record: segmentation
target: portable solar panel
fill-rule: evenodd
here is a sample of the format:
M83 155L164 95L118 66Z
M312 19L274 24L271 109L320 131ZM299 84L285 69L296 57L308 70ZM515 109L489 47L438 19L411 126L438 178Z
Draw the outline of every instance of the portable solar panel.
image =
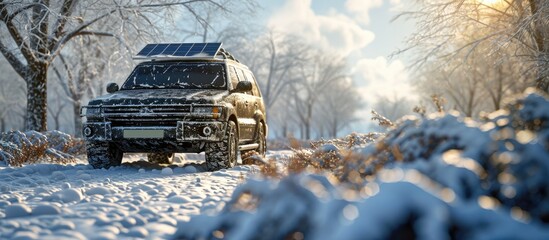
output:
M214 58L220 50L222 43L162 43L158 44L148 44L134 57L138 59L155 58L189 58L195 57L206 58Z

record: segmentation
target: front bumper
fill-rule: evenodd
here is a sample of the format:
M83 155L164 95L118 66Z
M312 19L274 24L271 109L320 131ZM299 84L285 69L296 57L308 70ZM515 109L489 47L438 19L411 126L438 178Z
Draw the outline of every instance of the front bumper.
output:
M202 121L193 122L185 121L178 121L175 127L164 126L154 127L139 127L119 126L113 127L111 122L87 122L83 124L83 136L86 141L133 141L140 140L144 141L149 140L158 142L163 140L177 142L212 142L221 141L226 128L226 123L217 121L202 122Z

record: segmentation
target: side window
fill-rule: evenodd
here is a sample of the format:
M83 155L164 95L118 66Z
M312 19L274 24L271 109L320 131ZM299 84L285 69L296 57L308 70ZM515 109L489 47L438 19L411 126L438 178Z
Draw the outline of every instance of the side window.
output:
M251 80L247 80L242 69L238 69L237 71L239 80L242 81L249 81ZM252 95L252 92L250 91L248 92L245 93L251 95ZM251 82L253 83L252 80Z
M255 79L250 71L245 71L246 79L247 77L248 81L252 82L252 92L254 96L260 97L261 95L257 85L257 83Z
M238 79L236 70L234 66L230 66L229 71L231 84L232 86L231 90L232 89L236 88L236 86L239 80Z

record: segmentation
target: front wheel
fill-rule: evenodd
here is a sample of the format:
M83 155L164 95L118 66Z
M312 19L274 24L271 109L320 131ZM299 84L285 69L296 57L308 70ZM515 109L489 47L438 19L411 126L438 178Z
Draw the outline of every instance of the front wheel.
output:
M207 143L205 148L205 152L206 164L209 171L213 171L225 168L230 168L235 166L237 161L238 149L238 137L235 123L231 121L227 123L227 128L221 142L217 142Z
M123 156L123 152L114 145L107 142L88 142L86 147L87 149L88 161L91 166L96 169L104 168L107 169L116 166L120 166L122 161Z

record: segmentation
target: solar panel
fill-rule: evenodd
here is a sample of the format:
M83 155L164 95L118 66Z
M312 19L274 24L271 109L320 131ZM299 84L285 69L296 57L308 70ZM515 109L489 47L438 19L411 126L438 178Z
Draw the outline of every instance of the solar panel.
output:
M136 58L145 58L164 57L215 57L221 47L222 43L172 43L168 44L163 42L162 44L147 44L136 56Z

